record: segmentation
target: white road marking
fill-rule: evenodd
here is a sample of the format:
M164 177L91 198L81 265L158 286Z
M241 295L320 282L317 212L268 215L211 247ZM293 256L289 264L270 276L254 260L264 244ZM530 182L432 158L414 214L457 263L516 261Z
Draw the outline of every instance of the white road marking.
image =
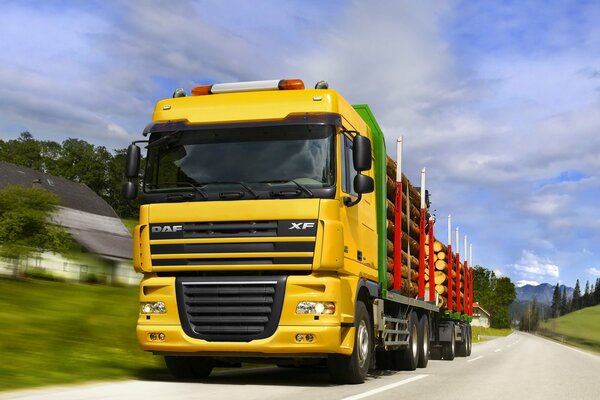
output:
M429 375L423 374L421 375L417 375L407 379L375 389L362 393L341 399L344 400L356 400L361 399L392 389L424 378Z
M472 362L477 360L483 358L483 356L479 356L477 357L476 357L472 359L467 360L467 362Z
M494 351L495 352L499 352L503 349L500 348Z

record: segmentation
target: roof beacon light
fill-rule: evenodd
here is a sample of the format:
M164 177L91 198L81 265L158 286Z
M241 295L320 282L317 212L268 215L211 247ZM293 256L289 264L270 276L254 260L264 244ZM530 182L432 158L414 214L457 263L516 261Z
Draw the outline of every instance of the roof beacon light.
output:
M196 96L212 94L245 92L261 91L278 90L301 90L305 88L303 81L299 79L291 79L287 80L276 80L256 81L229 83L224 83L209 85L203 85L192 88L192 94Z

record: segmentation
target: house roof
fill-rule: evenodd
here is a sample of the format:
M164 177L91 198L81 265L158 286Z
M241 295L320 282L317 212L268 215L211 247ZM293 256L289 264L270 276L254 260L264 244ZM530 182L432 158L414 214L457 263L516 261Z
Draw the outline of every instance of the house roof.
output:
M47 174L28 168L4 162L0 162L0 189L10 185L20 185L26 187L41 187L54 193L60 198L60 202L62 206L94 214L99 215L117 218L117 215L110 205L84 184L73 182L66 179Z
M474 302L473 305L474 310L476 308L480 310L484 313L489 317L491 316L491 313L486 310L482 307L480 305L478 302Z
M0 189L10 185L20 185L26 187L40 187L55 193L60 199L60 205L51 217L51 221L66 228L74 239L87 250L102 257L110 259L131 259L133 246L131 234L123 224L113 209L101 198L86 185L78 183L36 171L29 168L18 166L0 161Z

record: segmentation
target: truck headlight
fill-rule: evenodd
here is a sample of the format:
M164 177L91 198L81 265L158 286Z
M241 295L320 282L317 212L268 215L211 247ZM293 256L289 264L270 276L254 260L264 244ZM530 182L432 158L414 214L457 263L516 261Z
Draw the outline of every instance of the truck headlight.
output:
M147 302L141 303L140 310L141 314L165 314L166 312L166 307L164 303L165 302L158 301L160 302Z
M325 314L335 314L335 302L319 302L307 301L303 301L298 303L296 310L296 314L316 314L320 315Z

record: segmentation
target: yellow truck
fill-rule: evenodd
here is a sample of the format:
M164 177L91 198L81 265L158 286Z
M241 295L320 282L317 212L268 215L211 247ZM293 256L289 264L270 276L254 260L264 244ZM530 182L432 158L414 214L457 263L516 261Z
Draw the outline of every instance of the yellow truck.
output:
M367 105L351 106L340 94L320 81L314 89L305 89L303 81L294 79L205 85L194 88L190 96L179 88L171 98L158 101L150 124L144 130L147 153L143 181L138 180L141 150L136 141L128 148L123 195L127 200L142 196L139 222L134 231L133 265L143 275L139 292L140 310L136 334L142 349L164 356L167 368L177 379L207 377L215 366L235 366L248 361L270 362L281 366L326 363L334 382L362 383L370 368L409 369L426 366L430 356L449 359L470 353L469 309L442 308L437 297L410 294L390 284L386 224L386 156L384 136ZM449 295L460 303L469 290ZM468 278L461 278L460 288L468 285ZM462 272L470 269L461 263ZM397 274L403 267L395 264Z

